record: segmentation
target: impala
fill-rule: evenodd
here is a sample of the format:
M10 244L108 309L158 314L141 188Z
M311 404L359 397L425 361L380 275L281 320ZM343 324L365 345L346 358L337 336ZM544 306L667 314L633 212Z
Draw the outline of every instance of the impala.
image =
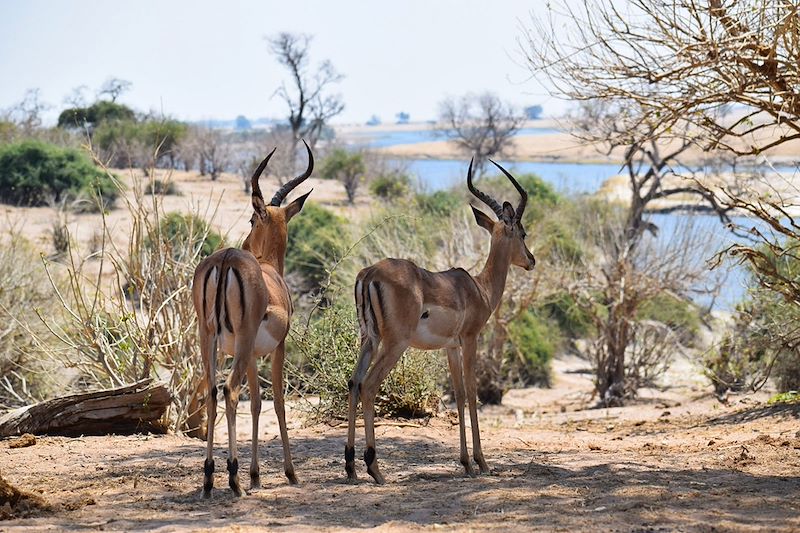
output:
M475 359L478 335L501 300L510 266L514 264L529 271L534 268L535 260L524 241L526 234L521 222L527 199L527 193L504 168L492 161L514 185L522 198L517 208L506 202L501 206L489 196L475 188L472 181L472 161L467 174L467 184L471 193L493 210L499 220L495 221L471 205L477 224L491 233L490 251L483 270L475 277L459 267L442 272L430 272L404 259L385 259L360 271L356 279L355 294L361 341L361 351L349 387L348 435L345 450L345 467L349 480L356 480L354 440L356 411L359 399L362 403L366 438L364 457L368 472L379 485L385 481L379 469L376 457L374 427L374 402L381 383L409 346L424 350L446 350L459 417L460 443L460 461L468 475L475 475L467 449L464 413L465 396L469 402L474 459L483 473L490 472L481 449L476 403Z
M204 466L203 497L209 497L213 484L214 463L213 456L213 439L217 405L216 369L218 347L225 353L233 356L232 368L223 389L228 429L228 460L229 486L237 497L241 495L238 471L238 456L236 442L236 411L241 387L245 374L249 385L252 420L252 455L250 469L251 489L260 487L258 452L258 429L261 401L256 359L271 354L271 370L275 412L278 419L283 448L285 473L291 484L297 483L290 451L285 418L283 384L284 340L287 334L293 309L288 288L283 278L285 253L287 245L287 222L301 210L309 192L281 208L281 203L291 191L310 176L313 169L313 154L306 143L309 162L305 173L289 181L276 192L269 205L265 204L259 184L259 178L265 169L275 149L261 162L251 178L253 214L250 220L251 229L241 249L231 248L218 251L202 261L196 269L192 289L194 305L198 318L201 353L209 396L207 403L207 454Z

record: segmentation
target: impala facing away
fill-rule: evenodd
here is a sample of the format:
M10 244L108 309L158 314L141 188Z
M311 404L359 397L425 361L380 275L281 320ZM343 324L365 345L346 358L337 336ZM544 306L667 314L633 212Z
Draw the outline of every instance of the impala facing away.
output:
M231 372L223 388L228 428L229 457L227 461L230 487L236 496L242 495L238 474L238 456L236 442L236 412L241 384L246 373L250 392L252 420L252 456L250 470L251 488L259 488L258 427L261 401L257 370L257 358L272 354L271 370L275 409L279 423L284 455L284 471L291 484L297 483L290 451L285 418L283 387L284 338L287 334L293 309L289 292L283 278L285 253L287 245L287 222L301 210L310 191L284 207L280 205L289 193L312 174L314 157L306 143L309 161L306 172L289 181L276 192L269 205L265 204L258 181L275 150L262 161L251 178L253 215L250 221L251 230L240 249L230 248L218 251L201 262L195 272L192 293L199 326L201 351L209 397L207 403L207 455L204 465L203 497L209 497L213 486L213 440L217 401L216 373L218 348L234 357Z
M478 209L471 207L477 223L491 234L490 252L481 274L473 276L460 267L441 272L430 272L402 259L385 259L361 271L356 278L355 295L361 338L361 353L349 385L348 435L345 450L345 469L350 480L356 480L354 443L356 410L360 396L363 406L366 440L364 458L368 472L378 484L385 483L376 459L374 427L374 402L381 383L409 346L425 350L446 349L459 418L460 440L460 461L468 475L475 475L467 450L464 414L465 395L469 402L474 458L482 474L490 471L482 454L476 405L475 359L478 335L501 300L510 266L514 264L529 271L534 268L535 260L524 241L526 234L521 222L528 194L507 171L492 161L512 183L522 197L516 210L508 201L501 206L491 197L475 188L472 182L472 161L467 176L467 185L472 194L492 209L499 220L495 221Z

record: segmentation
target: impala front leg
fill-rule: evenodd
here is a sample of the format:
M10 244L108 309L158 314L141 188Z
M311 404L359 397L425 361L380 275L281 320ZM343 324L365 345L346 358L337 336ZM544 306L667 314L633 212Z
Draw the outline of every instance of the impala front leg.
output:
M283 449L284 461L284 471L291 485L298 483L295 473L291 454L285 415L283 383L283 368L285 356L285 345L283 340L272 354L271 371L272 382L274 401L274 408L278 419Z
M475 473L470 461L467 446L464 414L465 402L464 398L465 394L462 370L462 363L459 348L451 348L447 350L447 355L458 412L460 440L460 462L464 466L466 474L474 477Z
M477 408L477 391L474 365L476 360L477 341L475 337L470 339L465 339L462 347L464 370L464 375L466 382L466 393L469 404L473 445L473 456L480 469L481 473L485 474L491 472L483 456L481 444Z

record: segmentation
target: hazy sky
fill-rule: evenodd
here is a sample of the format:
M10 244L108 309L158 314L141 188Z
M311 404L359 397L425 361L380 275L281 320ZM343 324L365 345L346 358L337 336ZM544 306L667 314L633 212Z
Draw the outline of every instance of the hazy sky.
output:
M411 112L412 120L434 119L440 100L447 95L490 90L517 105L543 104L546 115L558 114L565 105L548 97L528 72L517 40L523 35L521 27L529 25L529 11L545 9L545 1L429 0L378 1L354 0L301 1L183 1L161 0L112 1L4 0L0 2L0 109L21 100L27 88L40 88L43 99L52 105L51 120L73 88L85 84L92 93L110 76L132 81L133 89L120 100L136 108L161 110L180 119L232 118L237 115L283 117L286 107L273 93L287 74L268 52L264 36L281 31L303 32L315 35L311 47L312 64L328 58L346 78L338 87L347 108L337 122L364 122L374 113L391 122L397 111Z

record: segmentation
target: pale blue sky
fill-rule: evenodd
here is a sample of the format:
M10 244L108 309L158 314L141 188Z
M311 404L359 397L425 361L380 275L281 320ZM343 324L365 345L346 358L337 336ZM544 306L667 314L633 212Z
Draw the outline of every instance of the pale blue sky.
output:
M439 101L446 96L490 89L516 105L544 104L546 115L563 111L564 103L548 98L527 71L517 42L532 10L545 9L545 1L413 0L390 2L358 0L298 1L173 1L161 0L113 1L1 0L0 5L0 109L21 100L27 88L40 88L44 99L58 110L74 86L87 85L93 92L110 76L132 81L133 89L120 100L142 110L160 109L180 119L232 118L236 115L282 117L286 111L280 99L270 97L286 74L269 53L263 36L282 31L313 33L312 62L328 58L346 78L338 87L347 107L338 122L364 122L374 113L389 122L400 109L411 113L413 120L435 119Z

